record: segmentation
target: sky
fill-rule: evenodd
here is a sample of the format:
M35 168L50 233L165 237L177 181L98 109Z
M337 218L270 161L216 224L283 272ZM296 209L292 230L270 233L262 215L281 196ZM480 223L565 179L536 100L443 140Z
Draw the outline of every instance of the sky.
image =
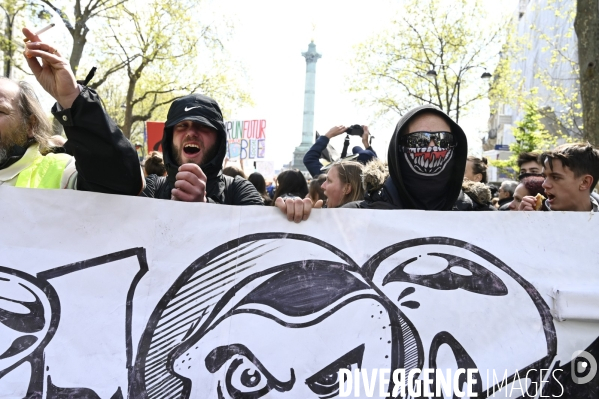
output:
M401 0L372 0L368 2L351 0L251 0L205 0L206 14L200 17L212 19L216 25L225 20L233 26L231 38L225 45L230 57L244 67L246 77L241 83L253 99L254 105L232 110L231 120L263 119L267 121L266 158L278 169L292 160L294 148L301 143L306 63L301 53L307 51L309 42L313 39L321 56L316 65L315 128L322 135L335 125L367 124L374 138L373 147L381 158L385 159L388 144L399 116L390 115L386 118L374 118L374 110L358 105L353 94L349 93L348 78L352 73L350 62L355 56L354 46L385 28L401 8ZM482 151L480 132L486 131L489 114L488 104L483 100L470 114L461 118L460 123L468 135L470 154L480 155ZM44 34L46 40L70 47L68 33L57 17L57 27ZM499 2L483 0L483 4L490 9L492 15L516 9L519 0L503 0ZM344 134L332 140L332 144L341 152ZM44 105L53 103L50 97L41 95ZM352 137L351 146L361 144L359 137Z
M320 134L324 134L335 125L367 124L373 136L373 147L382 158L386 158L387 146L399 116L375 119L373 110L356 104L356 98L348 91L348 78L352 73L350 62L354 56L353 46L385 28L400 8L401 1L377 0L368 1L336 0L275 1L267 0L218 0L218 5L232 11L229 15L234 22L234 35L228 47L233 57L241 60L249 78L247 83L255 105L236 110L231 118L236 120L253 119L267 119L267 158L275 163L276 169L291 161L294 148L301 143L306 63L301 53L307 51L309 42L314 39L317 51L322 55L316 65L316 90L314 127ZM474 155L482 154L482 146L479 132L486 131L489 114L488 103L483 102L467 116L460 119L460 123L469 136L470 152ZM517 6L518 0L506 0L499 2L483 0L495 16L500 11L512 12ZM333 146L341 152L345 134L332 140ZM361 144L359 137L352 137L352 146Z

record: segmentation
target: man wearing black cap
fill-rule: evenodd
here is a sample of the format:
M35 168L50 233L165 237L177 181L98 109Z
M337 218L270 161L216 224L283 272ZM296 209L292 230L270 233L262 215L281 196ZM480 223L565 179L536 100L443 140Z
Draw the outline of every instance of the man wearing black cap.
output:
M233 205L263 205L260 195L252 184L239 176L234 178L222 174L222 166L226 151L226 133L220 108L215 100L200 94L192 94L173 101L170 107L165 125L162 143L165 164L167 169L167 177L151 175L146 178L146 187L142 195L148 197L193 202L209 202Z

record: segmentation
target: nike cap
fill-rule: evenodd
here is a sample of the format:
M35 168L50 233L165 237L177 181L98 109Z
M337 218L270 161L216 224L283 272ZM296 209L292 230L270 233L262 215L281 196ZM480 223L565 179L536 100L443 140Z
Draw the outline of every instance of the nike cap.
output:
M214 99L200 94L192 94L180 98L173 101L168 111L167 120L165 124L165 128L171 128L183 121L188 120L197 122L205 126L210 127L218 131L224 131L224 126L222 113L218 104Z

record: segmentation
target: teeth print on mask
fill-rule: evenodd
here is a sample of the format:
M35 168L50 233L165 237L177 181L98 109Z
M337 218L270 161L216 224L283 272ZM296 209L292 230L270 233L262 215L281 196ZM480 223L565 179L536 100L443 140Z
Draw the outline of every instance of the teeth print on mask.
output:
M400 146L400 150L404 153L405 158L415 173L422 175L435 176L442 172L453 156L454 150L453 148L442 148L437 146L421 148L410 148Z

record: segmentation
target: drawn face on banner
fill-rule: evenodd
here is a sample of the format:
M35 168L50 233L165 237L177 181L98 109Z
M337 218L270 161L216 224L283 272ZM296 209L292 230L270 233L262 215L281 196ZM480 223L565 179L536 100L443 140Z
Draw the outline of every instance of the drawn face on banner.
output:
M345 271L325 268L306 270L301 268L281 272L273 276L251 293L204 335L191 338L173 353L173 371L191 383L191 398L205 398L207 391L215 393L208 396L221 398L260 397L275 389L292 397L333 397L339 393L339 369L380 368L392 369L402 359L392 359L393 348L398 345L397 326L401 323L396 311L388 309L375 292ZM300 299L294 292L299 281L305 282L304 289L309 285L312 289ZM338 294L327 298L319 288L325 285L339 290Z
M335 397L339 388L339 369L376 368L411 370L422 365L422 349L416 332L403 313L364 279L359 268L346 255L340 257L348 263L325 260L300 260L279 265L282 259L304 258L306 252L318 259L334 258L329 250L318 246L319 240L303 236L303 240L292 239L255 241L250 244L239 243L240 247L251 245L254 249L242 251L243 257L228 247L224 254L218 251L207 255L206 259L219 259L221 269L230 270L233 264L246 264L245 258L252 260L256 265L253 273L239 275L236 281L207 312L203 313L186 329L166 322L183 318L178 312L187 303L197 302L205 296L202 291L190 296L196 277L210 275L210 262L200 267L194 263L181 281L176 282L154 313L158 319L154 326L147 329L147 338L142 337L141 352L152 352L160 346L165 365L163 371L156 367L157 356L138 358L136 375L142 378L140 389L149 398L160 398L163 390L179 386L182 398L259 398L273 390L289 397ZM176 342L169 353L164 346L165 342ZM180 331L178 337L161 331ZM228 253L236 255L227 262ZM278 251L282 257L272 256ZM269 256L256 255L258 251Z
M365 274L372 278L374 284L380 287L386 296L397 299L400 308L406 309L406 315L414 324L422 341L428 368L450 369L463 368L476 368L485 376L484 370L495 370L497 374L502 376L506 370L509 377L519 370L519 375L525 375L528 369L548 368L556 352L555 331L549 309L534 287L493 255L470 244L453 239L436 237L410 240L396 244L382 250L370 259L364 267ZM475 391L481 392L488 388L484 376ZM459 317L460 312L469 313L468 317Z
M548 307L534 287L493 255L468 243L449 238L436 237L407 240L380 250L361 269L346 255L328 244L308 236L266 233L246 236L210 251L188 267L158 304L141 339L134 372L133 397L161 398L168 392L179 392L182 398L256 398L275 393L292 397L335 397L339 382L338 368L403 368L407 373L414 368L448 369L473 368L480 370L474 392L482 393L490 388L481 376L493 369L512 382L516 371L522 376L532 369L549 369L557 350L555 330ZM539 375L531 373L529 382L538 382ZM306 260L306 253L318 260Z

